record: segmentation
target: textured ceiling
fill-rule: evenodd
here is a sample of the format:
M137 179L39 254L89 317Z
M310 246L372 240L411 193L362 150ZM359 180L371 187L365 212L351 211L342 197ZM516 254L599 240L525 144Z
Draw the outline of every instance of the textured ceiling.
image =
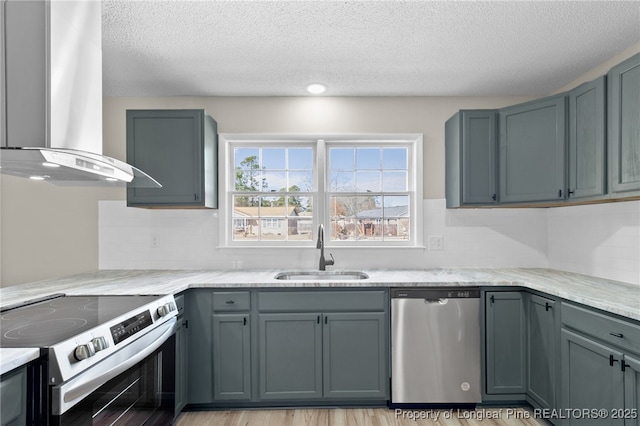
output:
M547 95L640 40L640 1L243 1L152 1L104 0L103 5L103 58L104 96L293 96L306 95L305 86L314 81L328 85L327 96L435 96Z

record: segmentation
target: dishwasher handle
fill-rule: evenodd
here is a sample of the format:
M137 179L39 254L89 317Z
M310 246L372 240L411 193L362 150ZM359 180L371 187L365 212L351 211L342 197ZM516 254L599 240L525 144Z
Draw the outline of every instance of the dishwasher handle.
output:
M480 289L477 287L448 287L444 288L440 287L417 287L413 288L391 288L391 299L416 299L435 300L437 301L441 299L471 299L480 298Z

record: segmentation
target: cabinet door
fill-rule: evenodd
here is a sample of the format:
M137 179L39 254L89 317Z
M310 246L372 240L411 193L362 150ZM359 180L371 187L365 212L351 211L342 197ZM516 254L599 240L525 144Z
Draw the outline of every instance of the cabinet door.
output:
M186 321L182 318L178 320L176 334L176 346L175 369L175 417L180 413L187 403L187 352L187 338Z
M555 408L556 382L556 370L555 366L556 354L556 308L553 300L531 294L527 294L527 301L527 393L532 398L543 408Z
M270 400L279 399L313 399L322 397L322 340L321 315L313 313L287 314L259 314L259 337L260 399Z
M524 394L526 390L525 364L526 358L526 322L523 298L521 292L487 292L485 301L486 323L486 385L488 394Z
M251 373L250 318L249 314L222 314L213 316L213 368L214 400L246 400L251 398Z
M497 112L493 110L462 110L449 119L445 125L446 184L446 199L448 208L454 208L462 205L485 204L494 204L497 199Z
M561 407L566 410L589 408L605 409L609 414L614 409L622 409L624 404L624 394L623 375L621 368L622 354L608 347L576 333L561 329ZM602 425L611 426L623 424L623 420L611 418L611 416L590 419L577 416L567 416L562 425Z
M388 378L386 350L387 346L385 313L333 313L324 315L323 338L323 368L324 398L373 398L386 399Z
M215 176L215 166L214 161L217 155L215 122L201 110L127 110L127 161L152 176L161 184L163 188L145 188L127 187L127 203L131 206L194 206L217 207L217 203L211 206L213 199L212 192Z
M26 398L27 396L27 374L26 367L23 366L15 370L4 375L0 379L0 424L3 426L17 426L26 424L27 404Z
M632 356L624 355L625 366L624 371L625 395L624 413L625 415L625 426L640 426L640 413L637 412L640 410L640 359Z
M462 159L463 181L462 195L464 204L493 204L497 198L496 188L497 184L497 169L496 165L497 155L496 111L463 111L462 116L462 137L463 155Z
M640 67L640 53L612 68L608 74L608 132L610 178L613 192L635 191L640 190L640 118Z
M213 363L212 340L213 332L211 314L212 316L212 291L204 289L192 289L185 294L185 314L188 321L188 338L187 342L188 346L187 354L188 360L188 404L213 403Z
M569 187L567 195L568 198L578 198L602 195L606 192L606 181L605 177L606 163L606 115L605 76L584 84L571 91L569 95Z
M500 110L499 118L500 126L500 202L510 202L556 201L564 199L565 176L566 100L565 96L556 96Z

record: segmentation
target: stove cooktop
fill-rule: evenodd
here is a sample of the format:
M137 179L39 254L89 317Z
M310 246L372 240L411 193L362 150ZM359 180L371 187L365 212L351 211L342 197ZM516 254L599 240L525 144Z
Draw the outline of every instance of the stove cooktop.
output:
M46 348L105 323L156 300L161 296L62 296L56 298L24 306L13 308L0 313L0 347L31 347Z

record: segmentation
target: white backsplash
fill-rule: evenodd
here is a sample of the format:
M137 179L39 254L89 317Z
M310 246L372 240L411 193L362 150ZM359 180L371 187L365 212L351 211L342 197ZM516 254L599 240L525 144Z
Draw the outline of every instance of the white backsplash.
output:
M549 268L575 272L631 283L640 284L640 201L621 202L548 209L547 222Z
M368 268L497 267L548 267L640 284L640 202L631 202L548 209L469 209L447 210L443 199L424 201L424 243L428 246L429 236L442 236L444 245L441 251L402 248L376 249L333 248L328 250L334 254L337 269ZM218 230L219 226L218 212L214 210L170 210L127 208L125 201L99 201L99 268L105 269L304 269L317 267L318 253L317 249L261 249L219 248Z

